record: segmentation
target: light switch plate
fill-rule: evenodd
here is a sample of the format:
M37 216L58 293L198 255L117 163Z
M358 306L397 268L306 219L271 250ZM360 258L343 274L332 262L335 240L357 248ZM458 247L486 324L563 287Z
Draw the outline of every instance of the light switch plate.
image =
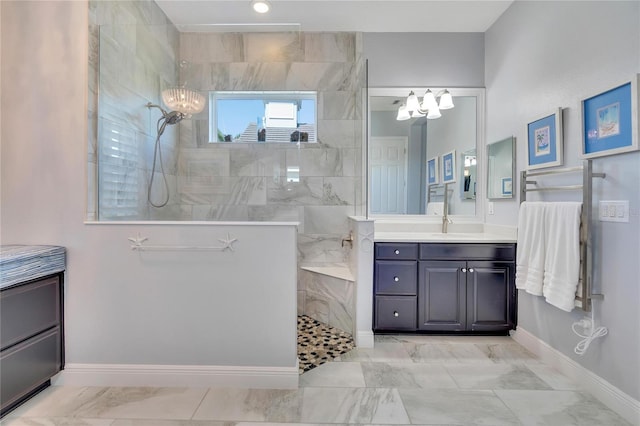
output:
M599 221L616 222L629 222L629 200L616 200L604 201L604 200L599 202Z

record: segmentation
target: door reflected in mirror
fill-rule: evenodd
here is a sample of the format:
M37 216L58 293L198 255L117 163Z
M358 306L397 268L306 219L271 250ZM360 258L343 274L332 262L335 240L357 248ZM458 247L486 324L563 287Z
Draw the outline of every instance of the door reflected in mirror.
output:
M487 175L488 179L487 195L489 199L508 199L513 198L513 185L515 158L515 137L510 137L499 141L489 144L487 149L488 159Z
M477 148L480 144L481 132L478 122L483 118L484 89L450 89L455 107L441 111L441 118L429 119L423 116L397 121L399 107L406 102L409 92L424 93L425 89L385 88L370 88L369 93L369 131L368 146L369 178L368 213L374 215L429 215L438 214L445 195L441 185L429 185L428 160L437 159L438 183L442 182L442 156L453 151L457 152L456 183L450 184L448 197L449 215L476 216L476 193L478 186ZM429 207L430 202L439 204Z

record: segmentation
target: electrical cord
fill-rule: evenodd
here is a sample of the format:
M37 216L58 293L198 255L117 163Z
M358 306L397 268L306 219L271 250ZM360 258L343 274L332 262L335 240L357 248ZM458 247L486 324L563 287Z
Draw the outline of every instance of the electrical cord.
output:
M594 310L592 306L592 310L591 321L587 318L572 324L572 329L574 333L584 339L579 342L574 349L574 352L578 355L582 356L586 352L590 345L596 338L605 336L608 332L607 328L602 326L595 328L595 319ZM576 327L583 327L583 334L576 330Z

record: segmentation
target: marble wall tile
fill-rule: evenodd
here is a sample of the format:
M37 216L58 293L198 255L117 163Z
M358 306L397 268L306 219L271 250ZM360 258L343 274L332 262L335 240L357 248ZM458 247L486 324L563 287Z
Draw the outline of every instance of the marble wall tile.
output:
M497 426L511 426L519 424L517 417L512 413L492 391L478 390L464 390L442 389L435 390L413 389L404 389L400 388L399 392L411 422L415 424L477 424Z
M344 234L344 238L348 235L349 229L348 217L351 213L351 208L348 206L306 206L304 209L304 220L305 232L311 234Z
M179 154L179 164L178 169L180 178L179 182L180 185L179 190L181 194L227 194L230 190L230 155L228 150L223 149L207 150L182 148Z
M353 120L356 115L356 94L352 91L323 91L319 97L318 108L322 110L322 118L325 120Z
M349 177L325 177L323 180L323 205L345 205L352 206L356 204L357 178Z
M296 222L300 222L298 228L298 232L303 232L304 226L304 207L298 206L290 206L272 205L269 204L261 206L249 206L249 221L269 221Z
M315 143L310 145L306 145L302 148L298 150L287 150L286 157L288 167L294 165L300 168L299 172L301 177L314 176L318 177L323 176L342 176L341 166L342 166L341 150L332 148L325 148Z
M330 90L346 90L352 86L349 72L353 69L350 65L346 63L314 62L294 62L289 65L285 88L288 90L315 90L319 91Z
M323 297L318 297L314 294L310 294L309 292L305 292L305 309L304 314L312 318L325 324L329 324L330 312L329 302Z
M304 290L298 290L297 293L297 316L304 315L305 311L305 299L306 295Z
M298 235L298 258L299 264L308 265L322 265L328 263L343 263L347 261L348 253L349 249L341 247L341 241L342 235L328 234L310 234L306 233Z
M179 54L181 59L195 64L200 63L215 63L244 62L244 39L241 33L180 33L180 49Z
M151 32L144 26L136 26L136 54L144 63L154 64L154 68L159 75L169 81L177 81L177 63L176 52L172 51L170 46L157 40Z
M225 87L215 84L215 90L282 90L285 86L288 64L284 62L244 62L242 63L231 63L229 66L229 81Z
M267 184L267 201L269 204L302 206L311 205L321 205L323 197L323 178L319 177L302 177L299 182L290 182L269 180Z
M330 326L335 327L353 335L355 332L355 295L354 282L340 279L317 273L301 270L300 275L304 281L306 296L305 303L308 308L316 303L322 305L323 309L326 309L326 321ZM320 319L312 314L316 313L310 311L305 313L313 318Z
M359 146L355 139L355 128L360 124L351 120L318 120L318 138L323 145L331 147L354 147Z
M283 176L286 169L286 160L287 150L275 146L263 144L233 146L236 144L231 144L229 149L230 155L230 170L231 176L262 176L266 177L275 176Z
M354 60L356 54L355 33L306 33L304 40L305 61L310 62L350 62Z
M305 39L308 35L307 33L293 32L288 32L284 33L243 33L244 47L244 60L251 63L270 62L300 62L304 61L305 54L304 50L305 46Z
M360 148L341 148L343 164L342 164L343 176L348 177L357 177L361 176L362 172L363 162L363 156L362 152Z

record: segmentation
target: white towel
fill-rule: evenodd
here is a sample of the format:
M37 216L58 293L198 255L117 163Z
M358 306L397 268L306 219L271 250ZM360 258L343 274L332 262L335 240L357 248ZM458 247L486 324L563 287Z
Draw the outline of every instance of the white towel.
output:
M540 202L523 202L520 206L518 225L516 268L516 288L522 289L531 294L539 296L543 295L543 283L545 256L545 208L548 203Z
M571 312L575 305L575 296L579 281L580 261L580 224L582 203L576 202L565 202L561 203L549 203L545 209L546 249L544 267L543 294L547 302L567 312Z

